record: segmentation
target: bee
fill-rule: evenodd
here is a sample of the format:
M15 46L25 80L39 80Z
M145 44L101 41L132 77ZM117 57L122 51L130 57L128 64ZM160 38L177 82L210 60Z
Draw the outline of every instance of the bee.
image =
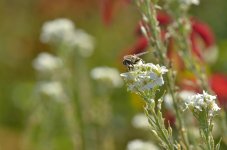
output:
M144 63L144 61L140 58L138 57L145 54L149 52L147 51L148 52L143 52L138 54L130 55L128 55L124 56L123 61L122 63L127 67L129 71L132 71L134 69L134 65L135 65L141 62Z

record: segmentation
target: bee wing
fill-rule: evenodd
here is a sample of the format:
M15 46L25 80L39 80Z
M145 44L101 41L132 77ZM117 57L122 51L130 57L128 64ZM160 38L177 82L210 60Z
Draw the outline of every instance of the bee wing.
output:
M144 51L146 52L142 52L134 55L138 56L138 57L148 53L152 51Z

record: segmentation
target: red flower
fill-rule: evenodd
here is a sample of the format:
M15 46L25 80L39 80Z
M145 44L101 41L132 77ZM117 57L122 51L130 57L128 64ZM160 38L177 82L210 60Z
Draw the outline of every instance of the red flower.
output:
M133 46L133 47L129 49L131 55L132 54L137 54L145 51L145 50L148 46L148 41L146 37L142 36L138 38L136 42Z
M192 26L193 32L197 33L200 37L201 35L201 37L205 43L206 47L208 47L214 45L215 43L214 35L213 35L212 31L208 25L200 21L193 19L191 19Z
M135 32L138 38L134 44L131 48L127 49L127 52L123 54L129 55L127 54L135 54L140 53L145 51L148 46L148 44L149 44L147 39L143 35L141 31L141 26L146 26L146 24L142 21L140 21L137 26ZM171 19L168 15L165 14L167 13L161 12L157 14L157 19L162 27L163 26L164 26L170 23ZM161 30L161 36L164 40L165 33L165 30L163 30L165 29Z
M102 20L103 21L105 25L109 25L111 23L113 16L113 1L111 0L102 0L102 1L101 5L102 4L101 8Z
M172 112L167 110L164 114L165 121L165 125L167 126L170 125L171 127L175 126L175 123L176 119L173 113Z
M125 55L129 55L136 54L146 51L145 49L148 47L148 39L147 41L146 37L142 36L140 37L139 37L135 43L131 48L127 48L127 49L123 51L124 52L119 55L119 59L122 60L122 59Z
M220 105L226 109L227 109L227 76L222 74L213 74L210 78L210 82L212 90L217 94L217 97L219 101Z
M190 35L191 42L192 44L192 52L200 59L202 63L206 62L207 63L211 63L215 61L216 59L217 53L217 49L215 49L215 41L214 36L209 26L202 22L195 19L191 19L192 31ZM140 21L137 26L135 31L138 38L135 44L133 44L131 48L127 49L127 52L124 52L124 54L136 54L142 52L144 52L149 44L148 40L144 37L141 31L141 26L147 26L147 24L142 21ZM169 43L168 48L168 52L167 54L173 65L177 70L182 70L185 68L184 65L182 58L178 55L175 49L175 40L171 37ZM166 34L166 26L171 23L172 19L171 18L167 13L160 11L157 16L157 20L158 20L161 27L161 36L164 41ZM152 35L152 32L147 34ZM202 51L205 50L205 53Z
M116 13L118 8L119 10L119 6L121 7L125 5L126 4L130 3L130 0L101 0L101 13L102 21L103 21L105 25L110 25L113 19L115 11Z
M160 25L164 26L170 24L172 20L171 18L167 13L160 11L159 13L158 11L157 19Z
M171 22L171 19L169 15L168 15L164 12L160 11L159 13L158 11L157 19L161 27L165 27L167 25ZM142 21L140 21L136 27L135 33L137 34L135 35L141 36L143 35L141 31L141 26L147 26L145 25L147 24ZM165 33L165 30L163 29L161 31L162 33L161 34Z
M191 19L192 29L191 37L192 49L195 54L201 59L204 59L202 48L203 50L205 47L205 50L215 45L215 41L214 36L212 32L212 31L209 26L202 22L194 19ZM201 48L201 43L199 43L199 38L201 39L204 45L205 46Z

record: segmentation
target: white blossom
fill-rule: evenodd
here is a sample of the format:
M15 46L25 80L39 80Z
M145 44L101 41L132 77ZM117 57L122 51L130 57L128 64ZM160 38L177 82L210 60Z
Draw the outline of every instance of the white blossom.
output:
M173 101L172 96L168 93L169 94L165 94L164 99L164 103L166 107L166 108L171 109L173 109Z
M69 40L69 46L70 44L73 48L74 47L78 48L80 54L84 57L88 57L92 55L94 48L94 38L90 35L85 32L85 31L78 29L74 32L74 33L73 37Z
M51 81L47 82L40 82L38 85L38 89L39 93L45 96L47 96L51 98L53 98L57 100L62 100L63 97L64 99L64 91L61 83L57 81Z
M127 150L159 150L159 148L157 146L150 142L147 142L137 139L136 140L130 141L127 146Z
M41 34L40 39L43 43L55 43L67 41L69 38L70 36L71 38L73 34L75 29L74 27L74 23L71 20L63 18L59 18L61 19L56 19L51 21L45 22L43 26L42 25L42 30Z
M163 77L162 75L166 73L168 71L165 66L161 66L152 64L153 63L149 63L143 64L145 63L139 63L141 64L136 64L134 65L134 69L131 71L124 73L121 74L121 77L124 79L128 86L128 90L134 92L140 92L148 90L155 88L153 87L162 86L164 83Z
M196 94L194 91L183 90L179 92L179 96L182 100L186 102L188 98L188 97L192 96Z
M195 92L186 90L183 90L179 92L179 97L182 101L183 103L187 102L188 98L189 97L195 94ZM173 109L173 100L171 95L167 93L164 97L164 103L166 107L166 108L171 109Z
M88 57L92 55L94 48L94 38L81 29L77 29L74 27L74 23L70 20L69 19L61 18L62 19L57 19L44 23L43 27L42 28L42 32L40 38L41 42L46 43L59 44L63 44L69 48L78 50L80 55L84 57Z
M145 114L141 113L140 113L136 115L135 115L132 120L132 123L133 127L143 129L145 128L146 129L150 128L149 127L149 123L147 118Z
M108 67L97 67L91 70L91 77L95 80L97 80L102 82L113 87L121 87L123 84L123 82L119 75L119 73L117 69Z
M199 5L200 4L200 0L180 0L181 2L187 5L192 5L190 4Z
M52 72L57 69L61 67L62 65L62 60L59 58L51 54L44 52L42 53L40 53L37 58L33 61L33 66L38 72L43 73L47 73Z
M186 106L194 112L196 112L206 110L209 112L209 116L213 116L215 112L219 111L220 109L216 103L215 100L216 100L216 96L211 95L207 93L204 90L202 94L198 94L188 97L188 99L186 103Z

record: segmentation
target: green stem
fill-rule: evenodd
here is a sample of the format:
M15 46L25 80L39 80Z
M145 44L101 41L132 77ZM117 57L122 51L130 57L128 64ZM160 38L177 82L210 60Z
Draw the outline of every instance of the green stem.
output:
M212 124L212 118L209 118L209 113L210 112L206 111L206 119L207 117L206 122L206 129L207 133L206 137L209 150L214 150L214 148L213 145L214 147L213 142L214 144L212 133L211 126L212 126L211 122Z
M166 58L166 53L167 49L164 45L160 36L160 28L157 21L156 16L155 4L152 3L151 0L145 0L144 4L145 5L141 4L140 8L142 12L142 15L144 15L147 17L152 36L148 37L149 42L154 49L157 54L159 59L159 63L162 65L169 66L168 64L169 64L168 60ZM185 130L184 125L182 118L182 116L179 111L180 110L177 104L178 102L178 101L174 93L175 91L175 85L173 80L171 80L171 77L173 77L173 72L169 71L167 77L167 88L170 93L173 100L175 112L176 112L176 117L179 123L179 127L181 136L185 147L185 149L189 149L189 143L187 137L187 133L183 130Z
M166 59L164 57L165 55L163 54L167 51L164 49L166 49L164 45L162 44L161 39L159 35L160 35L160 31L157 27L157 20L152 16L156 16L156 12L154 6L153 8L153 15L150 13L148 13L148 15L151 21L151 27L154 34L153 35L154 38L156 42L154 46L158 53L159 59L161 64L166 66L168 63ZM172 71L170 71L167 76L167 86L173 100L174 106L176 112L176 116L179 123L180 132L185 146L186 146L186 149L189 149L189 145L187 140L186 133L183 131L185 130L184 127L182 117L179 111L180 110L177 104L178 102L176 97L174 93L174 86L175 86L171 79L171 78L173 75ZM148 12L150 12L149 10Z
M71 132L71 138L74 148L74 149L78 149L85 150L85 132L84 123L83 119L80 99L76 96L78 95L77 90L79 89L77 86L77 81L79 77L76 64L80 63L80 59L74 59L78 56L75 49L70 49L63 43L59 43L59 45L55 47L58 51L58 55L62 58L66 68L66 70L70 72L65 77L64 70L62 73L59 78L62 81L63 85L66 84L66 89L67 93L64 98L65 101L64 106L64 111L68 127L69 132Z
M72 60L75 59L75 61L72 61L72 79L68 81L71 82L71 86L72 90L73 98L75 101L77 113L78 123L79 121L81 135L82 143L82 149L84 150L87 148L86 141L86 131L84 115L85 115L83 110L84 106L83 107L82 101L84 100L83 95L82 83L80 82L83 82L82 77L83 76L81 72L78 67L79 65L81 68L81 64L83 67L82 61L80 57L76 52L76 50L74 50ZM76 76L73 76L74 75Z
M75 59L74 63L74 68L75 72L71 75L76 76L74 77L76 81L74 82L74 86L77 86L77 91L74 90L74 91L77 95L77 99L76 99L80 105L77 105L81 107L80 110L81 114L82 128L83 129L82 134L84 142L84 149L94 149L96 141L95 133L94 127L92 123L93 119L93 117L91 113L92 107L92 97L91 87L88 75L87 67L85 61L85 59L78 53L78 49L76 49L74 53L74 59Z
M76 121L75 118L75 112L74 112L75 110L73 106L73 104L70 99L66 98L65 99L64 110L67 123L68 127L69 135L70 133L71 137L73 143L74 149L82 149L82 139L80 135L81 135L80 131L78 130L78 126Z
M156 11L154 6L151 2L150 0L146 0L145 8L146 8L144 13L148 16L149 21L152 34L152 38L149 38L149 41L154 48L158 54L160 64L163 65L168 66L168 60L164 58L166 58L166 47L163 45L162 40L160 36L160 29L157 22L158 22L156 18ZM174 94L174 87L175 87L173 82L171 79L171 78L173 75L172 71L171 73L170 71L167 76L167 86L168 90L170 93L173 100L175 110L176 114L176 117L179 123L179 127L182 139L183 139L183 142L187 150L188 148L189 150L189 141L188 143L186 132L183 130L185 130L183 122L182 117L179 111L180 110L177 104L178 102L176 97Z
M173 144L174 145L171 140L171 142L170 143L170 138L166 137L166 136L163 130L164 130L163 127L164 125L163 124L161 125L157 116L153 109L150 110L153 115L151 116L154 116L155 121L158 128L158 132L159 130L162 136L162 140L163 138L164 140L167 145L169 149L170 150L174 150Z
M167 78L167 85L171 96L173 100L173 105L176 113L176 117L178 120L180 132L184 145L187 148L185 149L189 149L189 144L186 132L185 133L185 129L184 124L182 119L182 115L181 115L179 110L180 110L177 104L178 103L175 95L174 92L173 88L172 88L169 76Z

